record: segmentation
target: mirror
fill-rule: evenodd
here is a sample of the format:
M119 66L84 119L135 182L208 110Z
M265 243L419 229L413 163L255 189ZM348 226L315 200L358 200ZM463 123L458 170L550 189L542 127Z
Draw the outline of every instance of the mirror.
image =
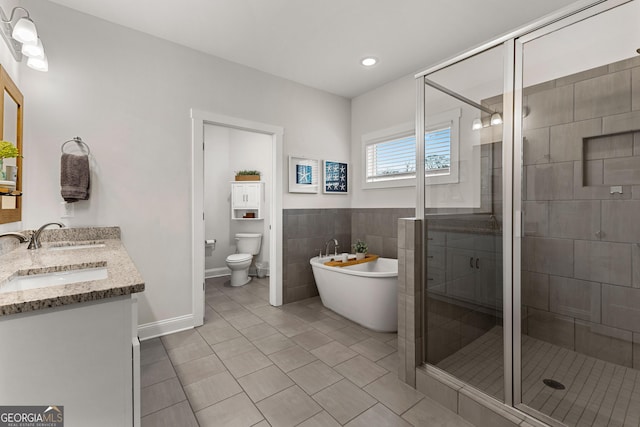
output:
M2 89L3 99L0 103L0 140L11 142L17 147L19 155L17 158L4 158L2 168L5 178L0 175L0 186L3 194L8 192L4 190L15 190L15 195L0 195L0 224L21 221L21 213L22 201L20 195L22 191L22 157L23 152L22 143L23 101L23 96L4 68L0 67L0 88Z

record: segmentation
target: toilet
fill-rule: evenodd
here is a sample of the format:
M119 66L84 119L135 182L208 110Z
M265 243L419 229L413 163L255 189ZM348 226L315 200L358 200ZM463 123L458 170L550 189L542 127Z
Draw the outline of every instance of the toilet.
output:
M237 253L229 255L226 259L227 266L231 271L231 278L230 282L231 286L243 286L251 280L248 274L249 268L252 262L253 256L260 252L262 234L256 233L239 233L234 236L237 243Z

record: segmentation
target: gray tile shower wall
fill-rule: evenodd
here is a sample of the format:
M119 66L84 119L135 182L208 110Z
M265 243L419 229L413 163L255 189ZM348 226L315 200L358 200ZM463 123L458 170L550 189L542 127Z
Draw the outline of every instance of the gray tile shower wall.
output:
M325 253L325 244L329 239L336 238L339 243L338 253L345 252L352 252L351 246L358 238L368 243L369 252L391 258L397 258L397 224L399 218L415 215L415 208L388 208L348 209L285 209L283 213L283 252L284 256L283 299L285 304L297 301L318 295L309 260L321 251Z
M640 56L548 82L525 90L525 102L531 112L524 120L524 176L526 180L523 201L525 216L523 248L522 292L525 317L523 328L529 335L592 356L633 368L640 368L639 345L640 319L637 309L640 299L640 227L637 220L640 207ZM622 192L618 192L611 186L619 186Z

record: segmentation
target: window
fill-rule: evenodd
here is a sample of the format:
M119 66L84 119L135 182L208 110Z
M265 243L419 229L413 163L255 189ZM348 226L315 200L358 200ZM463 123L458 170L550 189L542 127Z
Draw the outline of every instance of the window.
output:
M415 146L415 139L414 135L410 135L390 140L366 145L366 182L373 182L393 180L411 178L415 178L416 163L415 156L416 151Z
M449 175L451 168L451 126L448 126L434 130L427 131L425 135L425 176Z
M416 148L415 131L411 122L403 125L363 136L365 175L363 188L372 188L410 186L415 185L416 161ZM457 182L457 168L452 166L457 162L458 144L458 122L461 110L457 109L430 118L430 122L435 124L428 126L425 136L425 176L429 184L436 184Z

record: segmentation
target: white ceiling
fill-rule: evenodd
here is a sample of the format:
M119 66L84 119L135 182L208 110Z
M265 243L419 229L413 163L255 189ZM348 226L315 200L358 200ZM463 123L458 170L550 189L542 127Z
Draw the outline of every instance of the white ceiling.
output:
M574 2L573 0L184 0L177 2L150 0L51 0L55 3L213 55L316 88L351 98L400 77L409 75ZM359 60L368 55L379 57L380 63L369 70L360 65Z

